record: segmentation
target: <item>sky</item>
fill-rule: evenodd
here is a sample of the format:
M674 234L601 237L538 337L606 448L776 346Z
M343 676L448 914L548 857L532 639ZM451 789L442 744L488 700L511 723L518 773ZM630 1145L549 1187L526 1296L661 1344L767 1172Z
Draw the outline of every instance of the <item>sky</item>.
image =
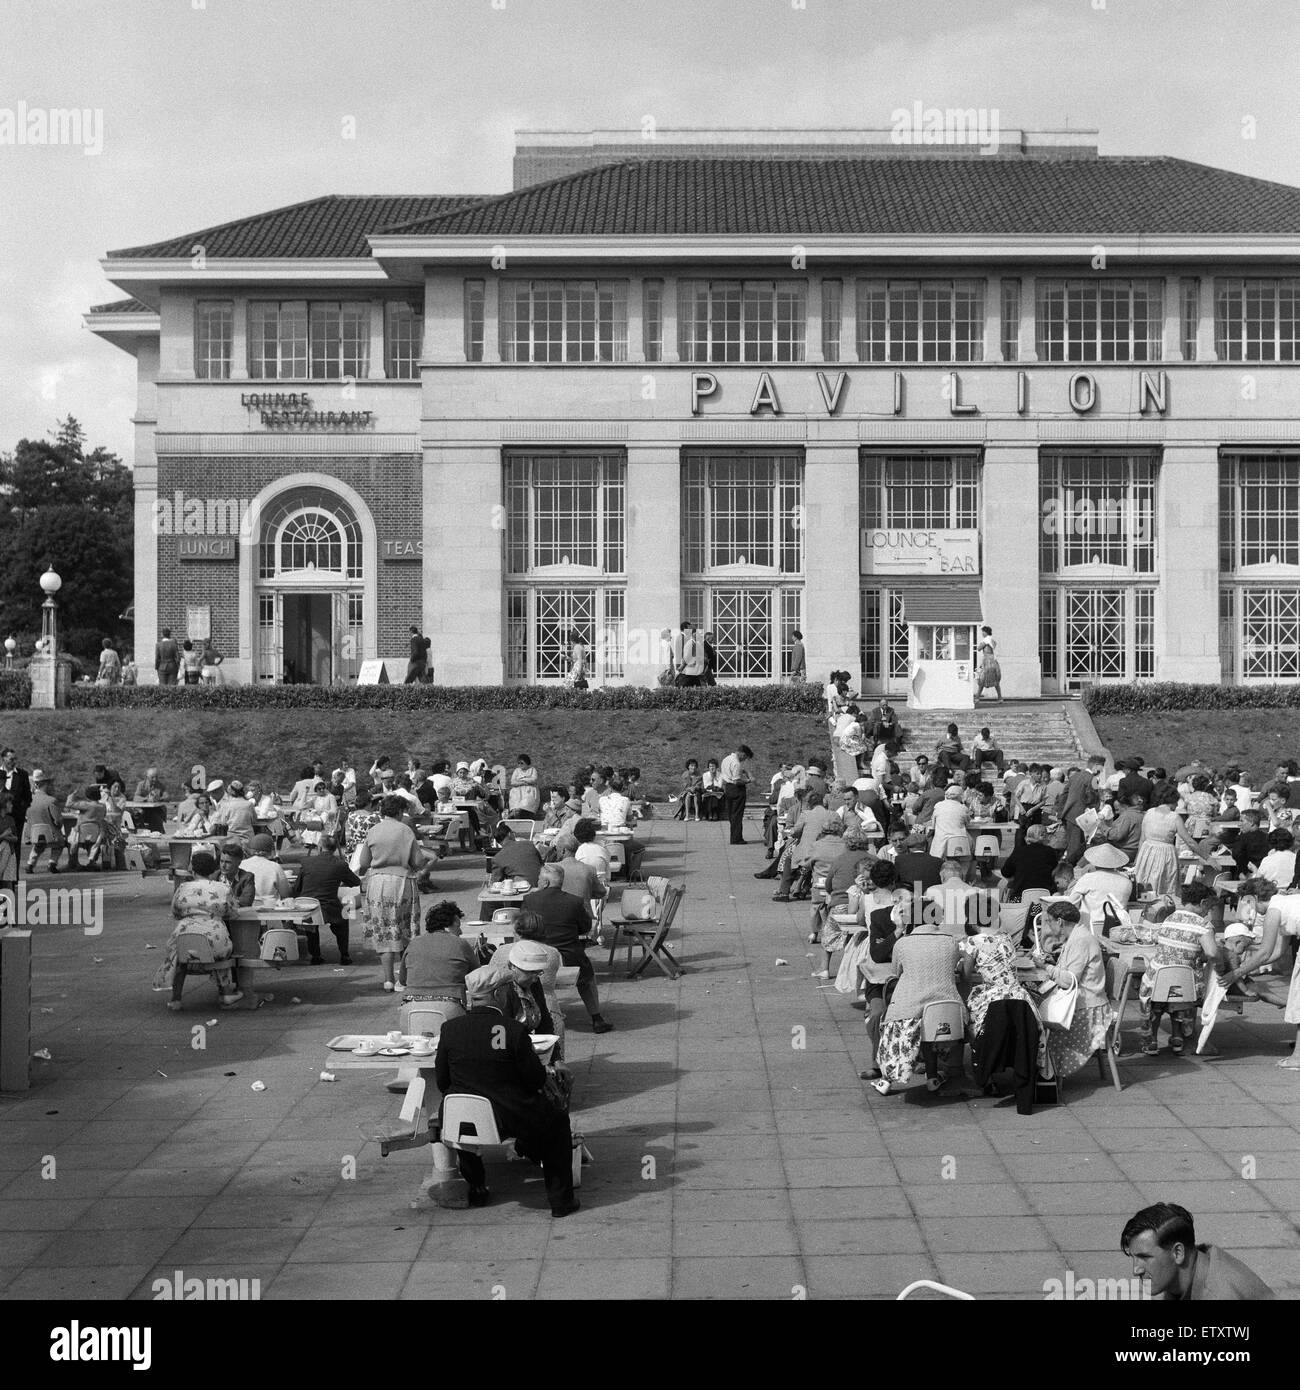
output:
M505 192L515 129L635 129L650 115L660 130L676 127L889 127L892 110L913 105L994 109L1001 129L1097 128L1102 154L1166 154L1300 186L1300 88L1291 71L1300 48L1300 8L1290 0L639 0L30 0L0 2L0 451L45 435L69 412L83 421L90 441L133 459L134 358L90 334L81 320L89 305L122 297L98 265L107 250L161 239L326 193ZM99 129L103 146L11 144L5 125L25 111L78 107L94 111L84 143Z

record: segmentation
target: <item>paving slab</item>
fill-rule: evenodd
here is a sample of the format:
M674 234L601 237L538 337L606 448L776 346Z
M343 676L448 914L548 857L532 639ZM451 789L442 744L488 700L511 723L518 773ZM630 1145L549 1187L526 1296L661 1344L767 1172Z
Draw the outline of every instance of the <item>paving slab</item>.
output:
M147 978L170 929L166 880L105 875L107 931L93 942L57 931L35 938L34 994L33 1048L49 1046L54 1060L34 1066L32 1091L0 1098L0 1287L5 1297L147 1298L160 1277L257 1278L263 1299L890 1298L915 1278L941 1279L985 1297L1037 1298L1070 1267L1082 1277L1128 1278L1118 1232L1138 1207L1162 1198L1190 1206L1205 1237L1234 1250L1281 1291L1300 1292L1300 1087L1273 1067L1289 1032L1280 1021L1227 1029L1224 1059L1122 1058L1122 1093L1085 1071L1066 1088L1065 1103L1020 1116L1011 1102L910 1090L881 1098L857 1076L869 1060L861 1010L809 976L806 907L771 904L759 848L727 846L724 827L652 823L650 869L687 880L680 925L684 977L630 982L593 952L611 1034L591 1035L573 989L563 990L576 1118L596 1159L584 1174L580 1214L553 1222L536 1168L491 1163L489 1207L446 1211L419 1199L432 1157L427 1147L382 1157L358 1128L394 1118L399 1103L379 1073L340 1072L337 1083L320 1083L325 1039L343 1031L384 1030L396 1021L371 955L343 970L290 969L263 987L276 998L259 1009L217 1013L210 988L190 986L180 1015L167 1013ZM445 893L468 907L479 884L477 863L444 868Z

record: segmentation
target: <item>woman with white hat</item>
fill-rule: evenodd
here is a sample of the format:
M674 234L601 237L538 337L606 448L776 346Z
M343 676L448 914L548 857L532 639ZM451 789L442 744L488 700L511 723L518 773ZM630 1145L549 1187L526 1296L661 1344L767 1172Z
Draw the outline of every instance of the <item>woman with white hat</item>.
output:
M540 939L545 926L541 915L532 911L521 910L514 920L515 942L503 944L497 948L489 964L493 968L504 972L512 964L521 972L530 974L537 968L538 980L551 1024L550 1030L560 1037L553 1054L553 1061L563 1060L564 1018L558 999L557 986L558 973L563 964L560 951Z
M1105 919L1105 907L1107 902L1122 916L1133 893L1134 879L1125 871L1128 857L1117 846L1107 843L1091 845L1084 853L1083 860L1087 867L1071 886L1070 899L1086 913L1093 930L1100 931Z

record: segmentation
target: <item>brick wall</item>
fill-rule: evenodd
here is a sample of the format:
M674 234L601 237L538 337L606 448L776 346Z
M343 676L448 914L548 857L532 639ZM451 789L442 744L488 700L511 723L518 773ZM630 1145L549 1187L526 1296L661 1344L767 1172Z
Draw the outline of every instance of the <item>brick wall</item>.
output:
M388 454L367 456L207 457L166 455L158 459L158 498L171 501L178 490L186 498L251 500L276 479L294 474L319 474L321 487L328 489L331 477L349 485L361 498L373 516L379 539L420 538L422 531L421 464L419 455ZM170 626L178 639L184 636L187 606L208 605L212 611L212 635L220 651L229 657L239 651L238 561L178 561L176 535L158 537L158 627ZM395 657L406 652L409 625L422 622L422 566L411 563L384 563L374 556L378 571L378 653Z

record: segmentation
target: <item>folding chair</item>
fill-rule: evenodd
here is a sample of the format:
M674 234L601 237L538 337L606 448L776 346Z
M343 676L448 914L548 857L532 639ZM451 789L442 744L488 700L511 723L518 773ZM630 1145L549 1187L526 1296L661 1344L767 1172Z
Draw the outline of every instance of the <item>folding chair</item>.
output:
M511 818L507 817L502 819L501 823L508 827L515 836L530 841L534 838L536 830L541 823L529 818Z
M660 908L658 918L652 922L639 923L612 916L606 920L615 929L609 950L609 964L612 969L615 952L622 943L627 945L627 962L631 965L633 944L640 948L642 957L626 977L630 980L637 979L651 960L672 980L684 973L684 968L667 949L666 940L684 895L684 882L669 885Z

